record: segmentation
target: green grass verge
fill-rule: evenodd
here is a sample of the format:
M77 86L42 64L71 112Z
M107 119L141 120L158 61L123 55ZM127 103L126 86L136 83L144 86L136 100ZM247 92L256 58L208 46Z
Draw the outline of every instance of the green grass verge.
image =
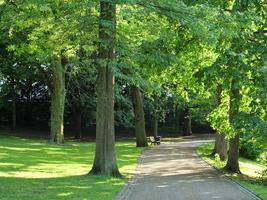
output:
M91 176L87 175L92 166L95 147L95 143L91 142L67 142L66 145L60 146L52 145L43 140L37 139L26 139L4 135L0 135L0 199L3 200L35 200L39 199L46 200L62 199L67 200L73 199L88 200L110 200L114 198L116 194L120 191L130 177L136 166L137 160L142 151L142 148L136 148L134 141L120 141L116 143L117 158L120 171L125 177L124 179L115 178L100 176Z
M242 175L225 173L228 177L232 178L240 184L245 187L252 191L259 196L264 199L267 200L267 187L261 184L259 180L260 174L265 168L265 166L259 162L246 159L242 158L240 158L239 162ZM209 156L212 151L214 143L208 143L198 147L197 151L198 155L211 165L219 169L221 169L225 166L226 162L222 162L217 159L213 159Z

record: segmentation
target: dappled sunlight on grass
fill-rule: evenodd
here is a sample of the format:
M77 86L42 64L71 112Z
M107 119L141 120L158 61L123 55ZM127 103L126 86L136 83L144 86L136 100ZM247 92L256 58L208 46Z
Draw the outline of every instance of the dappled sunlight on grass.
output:
M136 148L134 141L120 141L116 143L116 148L118 164L121 172L125 178L121 179L102 176L91 176L87 175L92 166L95 147L95 143L91 142L67 142L67 145L58 146L50 144L43 140L20 138L0 135L0 199L12 200L17 199L23 200L30 199L40 199L40 195L44 199L67 199L102 200L113 199L115 195L119 192L135 169L137 160L143 148Z

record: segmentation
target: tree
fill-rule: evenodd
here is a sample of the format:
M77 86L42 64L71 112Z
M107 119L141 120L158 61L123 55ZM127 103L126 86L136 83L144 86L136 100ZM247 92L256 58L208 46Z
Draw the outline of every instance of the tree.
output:
M50 141L53 143L61 144L64 143L64 119L65 97L65 81L66 67L67 67L65 62L64 64L64 59L62 55L55 57L52 66L52 81L51 108L51 121L50 123L51 127L50 134L51 132Z
M31 61L34 65L43 75L43 79L50 90L51 98L50 140L53 143L62 144L64 141L64 120L65 98L66 89L65 86L65 81L66 71L69 65L77 56L78 47L81 40L81 36L78 31L82 30L77 21L84 17L83 16L84 12L91 8L91 3L87 5L90 7L85 9L84 8L85 1L65 1L43 2L38 2L29 0L16 2L10 1L6 1L3 6L5 10L3 13L1 23L1 35L6 35L9 42L7 48L10 52L14 52L18 56L31 58ZM92 45L88 42L86 47L90 49ZM82 38L87 38L89 34L85 34ZM86 16L89 21L91 16ZM5 34L11 31L13 34Z
M226 166L225 167L226 170L233 172L240 173L239 162L238 163L239 155L239 142L240 136L238 132L234 134L234 137L229 140L229 152ZM234 79L233 78L231 85L230 93L229 112L229 121L230 123L234 123L234 121L237 116L239 112L240 97L239 82L238 80Z
M113 68L115 64L116 27L116 0L101 0L100 3L99 32L98 67L97 90L97 105L96 128L96 150L95 154L94 163L90 173L95 174L99 174L111 176L120 176L120 174L117 166L115 150L114 115L114 85L115 81L113 73Z
M144 147L148 146L146 135L145 125L144 112L143 105L143 101L140 89L140 87L136 86L132 86L133 99L133 103L135 119L135 127L136 145L138 147Z
M228 144L224 134L219 132L220 131L216 130L215 137L215 142L213 151L211 155L211 156L215 156L217 153L219 156L221 161L222 161L226 160L227 156ZM220 106L221 102L222 90L222 85L220 84L218 84L217 88L216 101L216 105L219 106Z
M219 47L217 62L213 69L209 71L209 74L214 73L214 76L221 76L223 80L223 88L225 92L221 105L212 112L210 120L211 119L212 126L220 132L226 134L230 144L227 163L225 169L231 172L235 172L240 173L238 161L239 155L239 138L248 132L255 134L259 131L258 128L251 129L251 125L252 121L259 123L256 127L264 127L261 125L264 118L259 112L255 112L255 108L253 105L253 98L261 99L260 95L257 91L262 90L263 85L258 85L258 72L262 67L264 60L267 61L264 57L264 41L263 37L258 35L258 30L262 30L266 14L266 10L264 13L264 5L256 1L240 1L234 1L232 6L228 10L237 22L240 34L235 36L230 40L225 40L225 44ZM261 77L263 81L265 75L263 73ZM247 91L255 91L252 98L252 93Z

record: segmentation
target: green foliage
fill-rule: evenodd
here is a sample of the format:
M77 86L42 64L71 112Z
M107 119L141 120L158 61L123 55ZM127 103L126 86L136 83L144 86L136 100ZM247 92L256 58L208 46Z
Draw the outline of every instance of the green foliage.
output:
M252 159L250 160L255 160L263 153L264 149L264 147L258 143L255 139L251 138L242 138L240 144L240 155L245 158Z
M166 116L177 108L182 110L188 107L193 118L200 123L209 122L213 128L231 138L237 133L244 134L249 133L258 139L267 134L266 93L267 84L266 67L267 59L266 20L266 5L263 0L235 1L212 0L207 1L201 0L196 1L188 0L181 1L175 0L140 1L136 0L119 0L117 4L117 39L116 51L117 59L112 64L117 84L115 88L115 118L116 126L133 127L133 117L130 87L135 84L140 87L145 97L145 109L151 114L155 113L159 115L160 121L164 122ZM86 125L95 123L95 106L97 100L95 96L96 73L98 65L97 59L97 47L99 43L98 34L99 1L86 0L48 1L18 0L20 1L0 1L0 35L2 39L0 43L1 81L1 105L5 104L12 89L11 84L11 74L16 81L15 85L17 97L28 82L34 84L46 81L47 87L51 82L53 61L56 56L62 56L67 64L67 114L72 114L74 109L83 114L83 120ZM232 80L238 80L233 88L240 90L239 112L233 121L229 122L229 99ZM216 87L219 83L223 86L222 101L219 106L215 105ZM15 70L11 67L15 62L19 65Z

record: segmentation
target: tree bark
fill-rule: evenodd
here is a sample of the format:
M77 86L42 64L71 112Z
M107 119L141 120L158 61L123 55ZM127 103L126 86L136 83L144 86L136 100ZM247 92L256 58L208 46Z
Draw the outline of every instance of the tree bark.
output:
M59 56L59 57L55 59L54 64L52 69L53 71L53 83L51 102L51 119L50 124L51 122L50 129L51 136L50 141L51 143L62 144L64 143L64 117L65 97L65 68L62 64L62 56Z
M152 127L153 131L153 136L156 138L158 135L158 117L157 113L153 113L152 119L152 123L153 129Z
M238 159L239 159L239 137L240 139L239 133L233 133L235 134L233 138L230 139L229 144L229 150L227 163L225 167L225 170L236 173L241 173L240 171ZM231 85L230 95L229 110L229 121L232 126L235 119L239 112L240 90L239 92L239 82L237 79L233 79Z
M17 119L16 104L16 96L15 89L15 85L14 80L12 84L13 84L12 88L13 86L12 97L12 128L14 131L17 127Z
M228 146L227 141L225 137L226 136L220 133L216 132L215 135L215 142L213 151L211 155L213 158L217 153L219 156L221 161L222 161L226 160L227 156L227 148Z
M90 172L92 174L99 174L109 176L121 176L118 169L117 165L115 149L115 140L114 117L114 87L115 81L112 69L115 59L116 28L116 0L101 0L100 5L99 38L100 41L98 54L99 62L97 84L97 104L96 127L96 148L94 161L93 166Z
M175 121L176 121L175 125L175 129L180 130L181 129L180 124L180 112L178 108L178 105L176 105L175 108L175 113L174 111L175 117Z
M227 156L227 150L228 144L227 146L227 141L224 134L220 133L217 131L216 130L215 137L215 142L213 151L211 155L211 156L215 156L217 153L219 156L221 161L222 161L226 160ZM220 106L221 102L222 86L220 83L217 87L216 101L216 105L219 106Z
M142 97L141 93L140 88L136 86L132 86L133 98L133 104L135 119L135 127L136 145L138 147L144 147L148 146L146 135L145 124L144 112L143 107Z
M191 116L190 109L188 108L186 108L185 123L185 134L183 135L188 136L192 135L192 127Z

